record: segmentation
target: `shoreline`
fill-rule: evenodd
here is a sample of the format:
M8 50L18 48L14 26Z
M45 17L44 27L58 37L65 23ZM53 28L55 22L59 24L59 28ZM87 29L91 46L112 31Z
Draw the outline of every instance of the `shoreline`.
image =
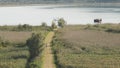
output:
M0 7L15 7L28 6L69 6L78 7L76 6L81 7L100 7L98 8L105 7L110 7L108 8L112 7L110 8L114 7L112 8L116 7L120 8L120 3L61 3L63 4L59 3L55 3L57 4L54 3L52 4L0 4Z
M1 5L0 3L0 7L15 7L28 6L77 6L79 5L71 4L13 4Z

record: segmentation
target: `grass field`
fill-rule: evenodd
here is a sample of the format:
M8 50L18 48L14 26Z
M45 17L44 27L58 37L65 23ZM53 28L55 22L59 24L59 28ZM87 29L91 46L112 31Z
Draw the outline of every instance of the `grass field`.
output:
M3 40L7 40L7 41L15 43L20 43L24 42L31 36L32 32L26 32L20 31L22 32L10 31L0 31L0 36Z
M95 25L70 25L63 28L59 28L55 33L54 40L53 38L52 44L53 54L54 52L55 63L57 66L57 68L120 68L120 24L97 24ZM27 39L31 37L32 33L43 33L45 38L46 36L49 32L51 30L49 26L48 28L43 27L35 26L37 27L32 27L32 30L30 31L15 31L9 30L3 29L5 30L0 31L0 68L25 68L26 64L29 57L29 53L28 48L25 44ZM39 68L41 67L43 61L42 60L44 57L40 54L42 54L42 50L38 57L36 57L31 65L38 65ZM48 40L51 40L51 38L44 41L45 44L50 43ZM10 43L7 43L7 44L3 42L6 41ZM47 58L49 56L46 56L47 59L48 59L51 57ZM44 62L47 63L47 60ZM50 51L50 55L52 54ZM11 27L10 27L11 29L13 28ZM50 62L49 60L48 64ZM48 37L50 36L49 34ZM3 43L1 43L2 41ZM51 66L50 64L49 66Z
M9 47L8 47L0 49L0 68L25 68L26 62L29 55L28 50L28 48L26 47L21 47L11 46Z
M56 36L54 37L53 44L53 50L55 54L56 63L58 68L120 68L120 33L118 32L109 32L105 31L109 29L109 28L113 29L117 29L110 26L119 26L117 25L107 25L107 28L106 25L99 25L99 27L93 26L93 25L86 29L88 26L82 25L77 25L75 26L66 26L66 27L62 29L58 29L60 30L56 32ZM101 26L105 26L105 28L101 28ZM116 30L119 31L119 29ZM90 29L91 28L93 29Z
M47 29L51 27L48 27L44 28L46 27L36 26L32 26L30 31L28 27L23 28L19 28L16 26L0 26L0 68L26 68L27 64L29 63L28 60L30 56L29 55L29 50L27 46L26 45L26 40L28 40L32 35L32 33L40 33L44 34L43 36L45 37L47 34L49 30ZM40 68L41 64L41 55L39 56L36 57L38 58L35 58L33 63L31 63L31 65L33 64L37 64Z
M8 31L0 31L0 38L1 36L2 40L5 40L6 42L6 40L10 42L11 43L5 46L7 47L4 47L0 48L0 68L25 68L25 67L27 60L27 59L29 56L28 48L25 46L24 45L26 40L31 36L31 32L22 32Z

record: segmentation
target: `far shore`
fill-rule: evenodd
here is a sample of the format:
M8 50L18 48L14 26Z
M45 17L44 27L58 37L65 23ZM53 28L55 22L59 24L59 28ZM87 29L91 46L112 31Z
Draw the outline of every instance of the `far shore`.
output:
M75 7L73 6L86 7L119 7L120 9L120 3L50 3L46 4L0 4L0 7L13 7L26 6L72 6Z
M79 6L76 4L3 4L5 5L0 4L0 7L12 7L25 6L47 6L45 5L50 6Z

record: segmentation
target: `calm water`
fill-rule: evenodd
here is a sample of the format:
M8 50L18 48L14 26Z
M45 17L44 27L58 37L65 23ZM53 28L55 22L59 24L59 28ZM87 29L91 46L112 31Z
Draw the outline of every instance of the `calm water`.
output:
M26 23L27 24L36 25L40 25L42 21L43 22L48 22L46 23L50 25L50 24L53 19L57 19L61 17L62 17L66 20L68 24L89 24L87 23L92 24L93 22L94 24L93 19L97 18L101 18L103 19L103 23L120 23L120 8L89 8L73 7L62 7L50 6L52 7L44 6L22 6L20 7L0 7L0 25L16 25L21 23L22 24Z

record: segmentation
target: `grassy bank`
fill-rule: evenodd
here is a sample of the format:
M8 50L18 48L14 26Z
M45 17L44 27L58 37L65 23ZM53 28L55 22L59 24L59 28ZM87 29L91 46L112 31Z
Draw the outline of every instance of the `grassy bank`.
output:
M55 56L56 61L54 62L57 64L57 68L119 68L120 66L120 47L120 36L119 32L115 32L111 31L109 32L105 30L112 29L117 30L119 31L120 29L115 29L119 27L120 27L119 25L111 24L102 24L100 25L84 25L68 26L64 27L66 28L60 29L56 32L56 36L54 37L53 44L53 49Z

